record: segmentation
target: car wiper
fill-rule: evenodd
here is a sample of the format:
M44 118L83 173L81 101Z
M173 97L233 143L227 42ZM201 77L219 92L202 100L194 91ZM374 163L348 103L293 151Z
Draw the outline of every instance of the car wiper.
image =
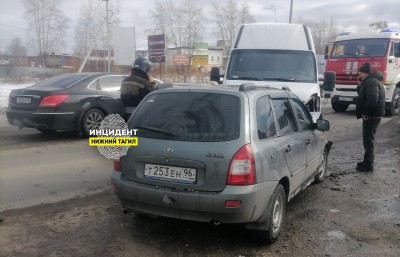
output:
M254 76L233 76L229 79L244 80L255 80L259 81L263 79L262 78Z
M291 81L289 82L298 81L293 77L284 77L274 78L267 77L263 78L263 80L272 81Z
M348 56L357 57L357 55L352 53L343 53L343 56L340 57L343 57Z
M174 134L166 130L162 129L156 128L145 126L134 126L135 128L140 129L141 129L154 132L160 133L166 135L175 137L177 135L175 134Z

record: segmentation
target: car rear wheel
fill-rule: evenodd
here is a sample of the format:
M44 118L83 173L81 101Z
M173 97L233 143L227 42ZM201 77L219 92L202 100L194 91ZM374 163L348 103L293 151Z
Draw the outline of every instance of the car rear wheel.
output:
M96 109L91 109L86 112L83 117L81 122L82 130L82 131L85 137L89 135L89 131L93 129L93 130L101 128L100 127L100 125L105 116L103 112L101 110L94 108Z
M319 165L317 170L317 174L315 176L315 182L317 183L321 183L324 179L326 177L327 169L327 151L325 150L323 154L322 160L321 161Z
M332 102L332 109L336 112L344 112L348 109L349 105L347 104L341 104Z
M268 218L268 227L264 230L255 230L251 232L255 240L262 243L271 243L275 241L278 237L283 226L283 220L285 215L286 207L286 196L285 191L282 185L278 184L272 196L271 197L269 206L266 211L266 214Z

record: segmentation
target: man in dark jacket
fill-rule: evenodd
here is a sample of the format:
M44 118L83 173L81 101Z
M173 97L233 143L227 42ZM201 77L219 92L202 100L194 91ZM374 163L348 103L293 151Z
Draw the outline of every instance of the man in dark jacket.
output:
M385 112L385 91L382 83L383 77L382 73L378 71L372 74L372 70L370 64L366 61L359 69L359 80L360 82L357 90L359 97L356 106L356 111L357 119L362 118L363 120L363 144L365 152L363 162L357 163L357 170L363 172L374 171L374 166L375 148L374 143L376 131Z
M146 57L140 56L135 59L135 61L129 77L125 78L121 84L121 98L122 102L125 107L137 107L141 101L147 94L156 89L156 84L154 80L150 77L149 72L152 67L151 61ZM130 114L128 111L126 119L129 118Z

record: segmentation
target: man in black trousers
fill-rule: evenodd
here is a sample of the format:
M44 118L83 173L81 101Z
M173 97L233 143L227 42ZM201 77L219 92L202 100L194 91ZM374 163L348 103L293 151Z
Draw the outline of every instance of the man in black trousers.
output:
M356 111L357 119L363 118L362 129L363 127L363 144L365 152L363 161L358 163L356 169L361 172L370 172L374 171L375 146L374 144L376 131L385 112L385 90L382 83L383 79L383 74L379 71L372 73L372 69L370 64L366 61L359 69L359 86L356 88L359 96L356 106Z

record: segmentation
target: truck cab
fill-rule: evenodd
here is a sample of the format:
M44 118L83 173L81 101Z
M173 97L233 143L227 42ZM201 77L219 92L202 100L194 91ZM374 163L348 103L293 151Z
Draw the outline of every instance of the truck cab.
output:
M223 85L230 85L234 86L249 82L253 83L257 86L265 86L282 88L286 88L297 95L306 105L311 112L314 119L320 115L320 91L318 79L318 69L312 36L309 28L300 24L260 23L255 23L251 24L243 24L238 31L230 53L223 81ZM214 80L218 83L218 74L213 74Z
M385 87L386 115L390 116L399 114L400 98L400 37L400 33L390 30L384 30L379 32L342 33L338 36L335 41L331 52L328 56L325 67L325 79L330 80L335 77L334 85L332 87L327 82L323 87L323 97L327 97L332 96L331 103L333 109L337 112L343 112L347 110L349 105L356 104L358 97L356 87L357 89L358 68L366 62L370 62L372 69L372 73L378 70L382 72L384 76L383 82Z

